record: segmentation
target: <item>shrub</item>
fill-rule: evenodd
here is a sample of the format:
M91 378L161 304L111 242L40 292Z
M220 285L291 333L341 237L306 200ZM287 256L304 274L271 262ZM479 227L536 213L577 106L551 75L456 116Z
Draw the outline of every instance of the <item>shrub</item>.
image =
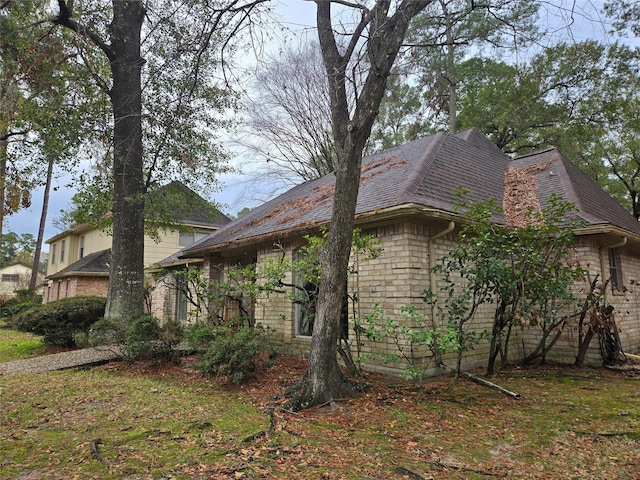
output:
M195 367L206 376L210 377L222 375L231 377L234 383L239 383L245 378L257 370L261 358L265 352L260 332L252 328L242 328L236 331L228 327L220 327L216 329L215 336L208 349Z
M196 351L206 351L211 343L214 341L217 335L221 330L220 326L216 326L209 322L203 321L199 321L189 325L185 330L185 339L190 348Z
M14 316L11 322L12 326L19 330L41 335L45 344L68 347L75 347L74 334L81 332L88 333L91 326L100 318L104 316L106 299L101 297L72 297L29 308Z
M16 295L15 299L19 303L27 303L42 304L42 295L34 288L32 289L28 288L26 289L20 289L15 291Z
M178 321L168 321L161 326L157 318L147 314L139 317L120 320L102 319L91 328L89 338L91 345L117 344L121 346L123 354L126 360L133 361L149 360L161 362L174 362L178 360L180 354L175 348L184 338L183 328Z
M0 305L0 315L7 325L13 328L17 328L14 321L16 316L21 313L38 306L41 305L41 302L25 301L19 301L17 297L3 301Z

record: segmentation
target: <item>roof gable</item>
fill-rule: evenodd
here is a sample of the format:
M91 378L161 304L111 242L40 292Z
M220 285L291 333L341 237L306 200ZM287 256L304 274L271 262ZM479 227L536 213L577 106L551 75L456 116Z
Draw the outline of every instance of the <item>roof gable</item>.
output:
M152 212L165 211L173 216L181 222L187 225L193 225L217 227L223 226L231 221L228 217L221 212L211 203L200 196L181 182L177 181L173 181L150 192L148 198L148 202Z
M232 221L211 203L179 181L173 181L149 193L147 200L150 206L150 210L156 214L160 211L160 217L167 213L173 216L181 223L190 227L201 227L208 229L219 228ZM98 229L90 224L82 224L61 232L46 240L45 243L50 244L69 236L77 236ZM165 208L166 203L170 206Z

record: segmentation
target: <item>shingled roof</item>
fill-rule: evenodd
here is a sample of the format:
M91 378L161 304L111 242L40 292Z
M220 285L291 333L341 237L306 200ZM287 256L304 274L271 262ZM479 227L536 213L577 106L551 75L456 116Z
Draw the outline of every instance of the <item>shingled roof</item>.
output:
M363 159L356 217L361 218L378 215L386 209L402 207L423 209L424 213L455 215L454 193L461 187L468 192L466 199L476 202L491 198L502 199L505 192L505 172L509 166L519 169L542 163L536 176L536 195L540 204L544 204L553 192L574 203L580 210L580 217L589 225L614 225L640 235L640 224L593 181L554 149L548 150L513 160L501 151L476 129L472 128L456 134L438 133ZM198 256L209 250L219 250L228 246L263 241L276 237L311 231L329 222L331 217L335 178L333 173L317 179L305 182L257 208L180 252L181 257ZM500 223L507 223L502 215L493 218Z
M185 185L179 181L173 181L150 192L147 200L150 208L154 212L166 210L182 223L186 225L193 225L219 227L228 224L231 220L213 205Z
M537 187L537 196L541 204L545 204L553 193L576 205L577 210L576 216L588 226L615 227L625 230L630 233L640 236L640 222L616 201L594 181L575 165L567 159L554 147L546 150L519 157L511 162L510 166L519 169L529 168L536 165L540 167L532 171Z
M510 158L498 149L475 128L456 134L438 133L380 153L363 158L360 187L356 212L357 216L373 215L387 208L410 204L441 211L454 213L454 194L459 186L469 191L469 200L476 201L502 195L503 185L502 177ZM215 249L231 244L298 232L309 231L329 222L331 217L335 180L335 175L331 173L318 179L309 181L297 186L246 214L207 237L182 251L183 256L194 255L211 248Z
M62 278L70 276L109 276L109 265L111 261L111 249L107 249L86 255L86 256L63 269L45 278L51 279Z

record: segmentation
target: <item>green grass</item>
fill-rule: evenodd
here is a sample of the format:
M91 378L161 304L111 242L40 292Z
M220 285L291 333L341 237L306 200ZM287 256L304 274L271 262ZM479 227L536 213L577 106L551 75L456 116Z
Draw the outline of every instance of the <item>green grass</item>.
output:
M97 371L67 371L42 375L14 375L3 378L3 425L1 478L14 478L27 473L39 478L72 478L75 474L85 478L123 478L129 475L142 475L146 478L161 478L181 464L199 464L203 456L215 460L236 449L242 438L264 429L267 419L263 413L236 396L227 394L215 387L191 383L185 384L161 377L151 378L129 377ZM91 457L90 444L100 438L99 451L105 461L99 462Z
M327 407L296 413L275 410L273 434L246 442L247 437L270 429L269 405L276 403L272 390L262 391L264 384L250 382L240 387L226 386L187 367L153 368L147 365L118 363L88 370L1 376L0 478L80 479L239 479L407 479L406 470L431 479L476 479L491 478L636 480L640 455L640 380L603 370L548 367L506 370L492 381L523 396L516 401L494 390L463 380L455 384L450 377L428 379L423 392L399 383L374 382L371 391L339 402L334 411ZM266 375L281 392L296 376L277 364ZM91 443L96 442L101 459L92 458Z
M27 358L47 352L47 348L42 342L40 337L35 337L31 334L4 328L0 324L0 362L6 362L14 360Z

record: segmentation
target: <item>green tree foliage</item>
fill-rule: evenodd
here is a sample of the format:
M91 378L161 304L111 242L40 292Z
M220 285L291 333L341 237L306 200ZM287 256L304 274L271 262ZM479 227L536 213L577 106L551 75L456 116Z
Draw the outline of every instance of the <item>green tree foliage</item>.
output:
M539 6L538 2L516 1L488 1L481 4L466 0L440 0L431 3L411 24L405 41L406 49L389 80L389 90L383 100L368 148L369 153L398 145L444 128L454 133L459 129L458 122L459 105L458 91L467 74L463 65L473 51L486 55L488 48L498 56L505 51L531 44L539 34L535 23Z
M0 10L0 194L2 206L0 220L20 209L30 205L32 189L45 183L47 167L49 163L55 164L56 170L70 171L78 165L77 153L79 145L83 142L87 132L94 127L88 118L97 116L102 107L87 73L75 67L78 61L69 45L72 37L65 32L53 32L47 24L41 21L46 14L46 7L43 2L31 0L11 1L4 2Z
M425 121L427 113L423 107L423 95L418 88L409 83L406 75L397 73L389 77L389 87L381 104L379 113L367 146L367 153L371 154L409 142L427 134L433 133L434 128L430 123Z
M573 206L553 195L542 211L529 211L524 226L515 227L501 226L492 221L493 215L501 211L494 199L474 204L462 201L458 204L467 219L460 232L460 243L436 265L436 271L445 276L445 301L447 315L463 330L464 324L472 319L480 305L492 302L494 309L487 374L492 376L498 357L504 365L508 360L509 341L514 328L540 328L542 341L535 355L542 358L557 340L569 319L578 316L583 309L576 309L577 298L572 286L585 275L584 269L571 258L575 224L570 222ZM462 280L462 288L454 287Z
M229 171L228 158L219 141L220 132L232 124L223 115L235 107L237 92L220 80L221 50L237 23L242 21L242 10L249 11L260 3L259 1L241 6L209 6L209 11L192 9L168 0L154 5L146 10L146 23L142 26L141 55L144 60L141 76L141 109L143 152L142 196L173 180L179 180L191 188L209 195L220 187L219 175ZM101 132L106 148L94 163L93 173L79 178L82 188L75 198L71 210L63 212L57 224L64 227L87 222L102 228L113 219L105 213L112 210L113 184L114 180L111 166L113 147L112 139ZM93 1L74 5L74 20L80 24L89 20L96 28L96 34L107 35L101 30L110 23L111 8L104 2ZM111 87L110 72L90 36L78 38L84 55L92 55L96 62L90 66L96 82L107 93ZM171 215L150 208L145 215L158 213L167 221ZM178 205L184 199L178 198L174 203ZM202 32L196 39L194 32ZM217 23L223 16L226 21Z
M632 213L640 219L638 174L640 170L639 145L638 93L640 89L640 51L621 44L604 45L594 41L586 41L575 44L559 44L533 57L530 62L518 68L504 63L478 58L465 61L461 67L459 123L461 127L475 126L485 133L500 148L507 153L522 154L553 145L580 167Z
M625 33L626 31L630 31L636 36L640 36L640 5L637 1L631 0L608 0L604 5L604 12L614 21L613 26L620 32Z
M13 232L7 232L3 237L0 249L0 267L3 267L9 264L17 261L21 261L28 264L32 264L34 251L35 251L36 241L32 234L17 234Z
M145 194L154 181L154 175L161 174L166 178L176 174L187 176L195 182L207 183L220 170L221 164L211 120L211 116L226 105L227 97L218 85L212 72L218 55L263 0L250 1L239 5L235 2L186 4L169 0L146 4L133 0L109 2L99 0L71 1L59 0L57 16L49 19L50 23L74 33L74 45L97 86L108 96L112 122L103 137L107 138L112 149L105 167L111 193L113 226L112 259L106 316L110 318L140 316L144 300L143 259Z
M451 321L444 327L433 327L433 322L419 311L415 305L404 306L400 308L400 318L386 314L380 305L376 304L373 311L367 314L361 319L357 319L355 327L356 333L360 336L364 335L370 341L382 341L391 342L396 348L395 353L379 354L358 354L358 362L364 364L368 359L380 357L385 364L402 362L407 366L401 376L421 384L427 373L428 368L434 366L445 366L436 364L445 352L456 352L470 349L469 342L462 343L456 324ZM359 348L361 341L357 340Z

